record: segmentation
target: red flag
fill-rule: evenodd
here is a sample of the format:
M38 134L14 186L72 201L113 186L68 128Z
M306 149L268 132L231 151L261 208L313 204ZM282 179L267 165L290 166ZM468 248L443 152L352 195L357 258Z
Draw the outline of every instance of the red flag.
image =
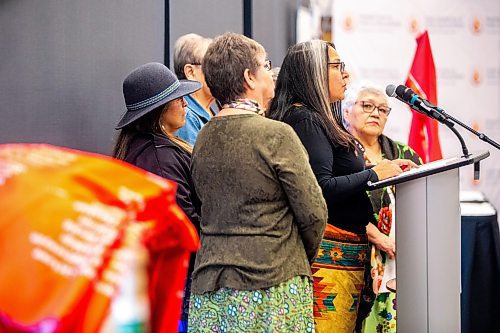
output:
M427 30L417 37L417 47L414 58L406 83L406 85L418 94L432 103L437 105L436 75L434 62ZM408 143L419 155L425 163L436 160L442 159L442 154L440 145L437 121L417 112L412 110L413 114Z

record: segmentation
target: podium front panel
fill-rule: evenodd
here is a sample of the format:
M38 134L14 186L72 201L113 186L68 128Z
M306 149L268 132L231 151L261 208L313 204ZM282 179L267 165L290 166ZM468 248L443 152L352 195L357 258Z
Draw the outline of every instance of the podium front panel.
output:
M460 219L459 196L459 168L443 172L396 185L396 202L397 290L397 329L402 332L460 332Z

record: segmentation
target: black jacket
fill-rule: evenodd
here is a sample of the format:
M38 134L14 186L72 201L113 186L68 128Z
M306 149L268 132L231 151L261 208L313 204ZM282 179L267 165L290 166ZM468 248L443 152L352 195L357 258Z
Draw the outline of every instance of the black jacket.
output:
M176 182L178 186L176 195L177 203L189 218L198 231L199 229L199 218L198 207L200 207L199 200L194 191L190 170L191 155L176 145L165 136L147 133L140 133L135 136L129 144L129 148L125 158L125 161L145 170L170 180Z

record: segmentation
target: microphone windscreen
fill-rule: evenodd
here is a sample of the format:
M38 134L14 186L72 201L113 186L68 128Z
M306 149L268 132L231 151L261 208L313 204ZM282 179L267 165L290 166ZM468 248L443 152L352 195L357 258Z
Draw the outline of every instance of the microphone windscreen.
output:
M409 88L404 85L400 85L396 88L395 93L396 95L401 98L404 98L404 95L405 93Z
M387 84L386 91L385 89L387 95L391 97L395 97L395 94L396 86L392 84L388 85Z

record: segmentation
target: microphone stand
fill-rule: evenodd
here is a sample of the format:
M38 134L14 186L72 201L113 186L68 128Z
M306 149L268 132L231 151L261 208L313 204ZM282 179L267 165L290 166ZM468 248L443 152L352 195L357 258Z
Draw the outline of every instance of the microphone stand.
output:
M457 130L454 126L455 124L459 125L470 132L474 134L483 141L488 143L494 147L500 150L500 144L494 141L484 134L476 131L462 122L446 113L443 109L439 108L431 108L426 112L427 115L445 125L457 136L461 144L464 157L469 157L470 155L467 148L464 140ZM480 165L477 161L474 165L474 179L478 180L480 176Z
M463 126L467 126L462 123L454 118L445 113L442 109L438 109L439 111L435 110L431 108L428 112L427 115L445 125L456 135L460 142L462 149L463 157L468 157L472 154L470 154L463 138L458 131L454 126L456 124L451 121L452 120L456 122Z
M487 143L500 150L500 144L491 139L483 133L478 132L455 118L447 114L443 109L439 108L438 108L436 112L437 112L445 117L445 119L449 119L475 135L481 140Z
M421 98L408 87L401 85L396 88L393 84L386 87L386 94L389 96L394 97L406 104L416 111L424 114L436 120L445 125L456 135L460 142L462 147L463 157L467 158L471 156L468 151L467 147L463 138L454 126L455 124L459 124L463 128L474 134L480 139L485 142L500 150L500 144L494 141L482 133L476 131L455 118L449 115L442 109L433 105L426 100ZM474 162L474 179L479 180L479 162ZM418 102L418 106L413 103Z
M463 157L468 157L471 155L468 151L468 149L463 138L458 131L454 126L455 124L448 119L442 122L444 124L456 135L459 140L462 147Z

